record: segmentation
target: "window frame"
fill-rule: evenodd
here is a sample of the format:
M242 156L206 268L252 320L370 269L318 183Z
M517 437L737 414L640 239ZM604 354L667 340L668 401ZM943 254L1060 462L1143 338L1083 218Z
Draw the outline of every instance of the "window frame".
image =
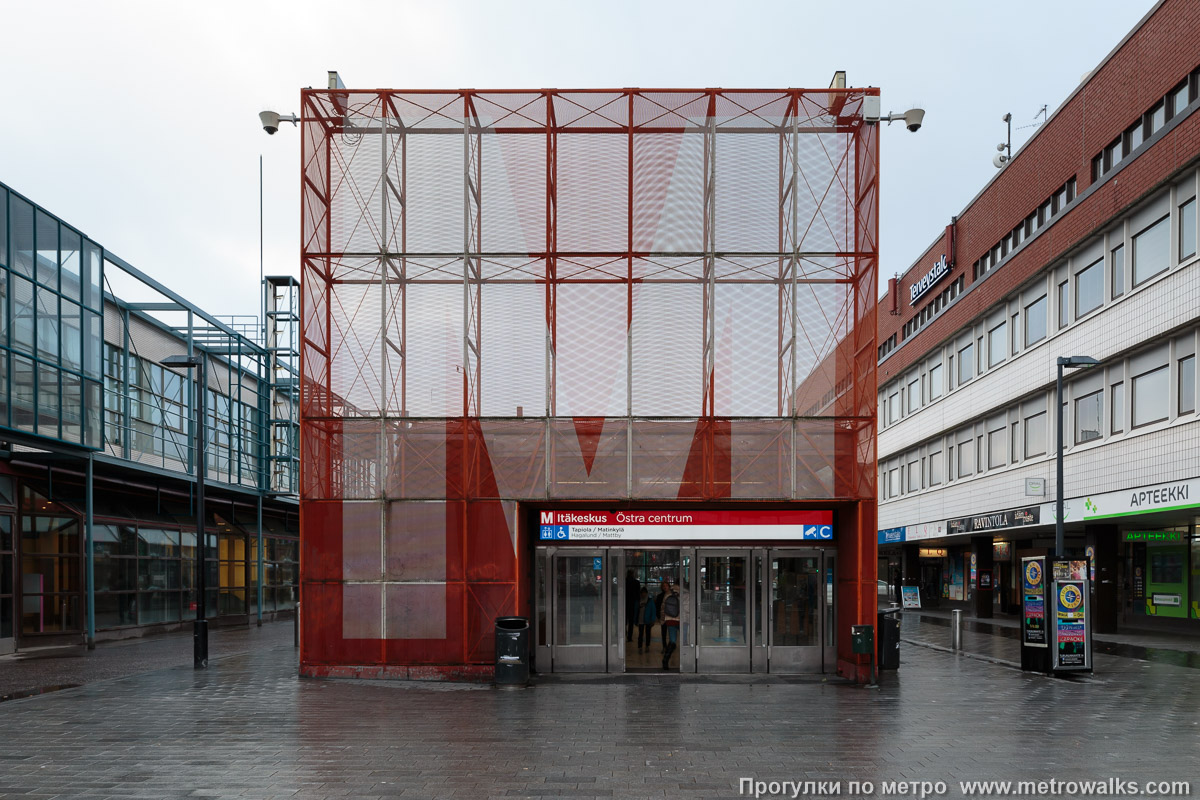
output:
M1170 214L1168 213L1145 227L1131 237L1131 287L1136 288L1167 271L1170 267L1171 252L1170 239ZM1160 226L1164 226L1166 247L1163 253L1164 257L1162 267L1153 272L1145 274L1139 278L1138 267L1138 252L1137 247L1139 240L1148 241L1141 238Z
M994 469L999 469L1009 465L1009 457L1007 451L1007 444L1008 430L1006 425L987 432L987 467L989 470ZM997 440L1003 445L999 448L1003 453L1001 459L998 464L995 457L997 449L994 445Z
M1074 319L1078 320L1088 315L1103 306L1104 276L1104 261L1101 257L1074 274ZM1080 289L1086 285L1089 290L1095 289L1094 304L1086 308L1081 307ZM1088 275L1085 281L1094 282L1094 286L1090 283L1085 283L1084 275Z
M991 369L1003 363L1008 357L1008 345L1007 320L1001 320L997 325L988 330L987 337L988 348L987 359L987 368ZM996 357L997 330L999 333L999 358Z
M1023 458L1027 459L1045 455L1048 451L1048 416L1046 411L1041 411L1024 417L1022 421L1023 434ZM1030 447L1030 431L1040 432L1042 450L1034 452ZM1031 420L1037 420L1041 424L1030 425Z
M1177 259L1181 262L1196 255L1197 249L1196 224L1196 197L1194 196L1179 204L1179 221L1177 239ZM1190 250L1184 251L1190 244ZM1191 216L1190 223L1186 217Z
M1024 306L1025 321L1024 328L1024 347L1027 349L1032 345L1045 339L1048 335L1048 296L1044 293L1038 298ZM1030 310L1041 303L1041 334L1035 338L1030 338Z
M1124 424L1125 411L1124 406L1125 394L1124 379L1110 384L1110 434L1123 433L1125 429Z
M1124 273L1125 263L1125 245L1123 241L1110 249L1111 279L1111 296L1114 300L1124 295L1125 291Z
M1196 360L1195 355L1191 354L1178 359L1176 372L1178 385L1176 394L1177 404L1177 416L1194 413L1196 409L1196 377L1195 370ZM1190 405L1186 408L1184 407L1185 399L1185 392L1188 392L1188 401Z
M959 364L957 385L961 386L972 380L975 376L974 371L975 367L974 360L974 342L973 340L958 350ZM964 368L970 372L963 378Z
M1131 430L1159 423L1169 418L1170 414L1169 389L1170 379L1169 364L1164 364L1158 367L1148 370L1131 378L1130 404L1131 408ZM1158 392L1164 402L1162 415L1138 422L1138 382L1161 372L1166 381L1168 392ZM1148 396L1154 396L1154 391L1148 390Z
M1078 445L1089 443L1103 438L1103 386L1092 392L1073 398L1072 408L1073 444ZM1081 438L1080 417L1080 405L1086 401L1098 401L1099 405L1095 419L1097 426L1094 437Z
M1058 283L1057 287L1058 293L1057 297L1058 305L1058 327L1060 330L1066 327L1070 321L1070 295L1069 286L1070 282L1069 279Z

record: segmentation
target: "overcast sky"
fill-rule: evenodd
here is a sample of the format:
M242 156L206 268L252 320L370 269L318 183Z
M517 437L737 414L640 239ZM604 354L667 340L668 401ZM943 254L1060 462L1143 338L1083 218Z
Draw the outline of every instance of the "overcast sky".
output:
M364 2L64 2L43 0L5 5L0 180L56 214L141 270L217 315L258 313L260 153L265 165L265 261L267 274L299 274L299 135L287 124L272 138L262 132L256 114L265 108L298 113L300 88L325 86L327 70L338 70L349 88L827 87L834 70L847 70L849 86L881 86L883 111L926 107L925 127L915 135L894 124L881 137L881 281L908 267L995 172L991 159L1005 134L1002 114L1014 114L1013 150L1034 132L1035 115L1044 104L1051 113L1153 5L1152 0L1019 0L1002 4L963 1L755 2L568 2Z

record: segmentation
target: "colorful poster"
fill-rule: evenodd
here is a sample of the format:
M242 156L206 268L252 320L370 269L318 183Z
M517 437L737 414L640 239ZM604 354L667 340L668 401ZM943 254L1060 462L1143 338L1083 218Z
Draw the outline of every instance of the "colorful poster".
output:
M1024 593L1029 594L1041 594L1043 590L1044 570L1043 559L1039 557L1023 559L1023 579Z
M1045 578L1044 561L1043 557L1027 557L1022 560L1022 640L1024 645L1032 647L1048 647L1044 592Z
M1055 601L1056 609L1056 643L1054 668L1087 668L1087 644L1085 594L1087 589L1084 580L1068 580L1056 583Z
M902 598L902 607L906 609L920 609L921 605L919 587L915 586L901 586Z

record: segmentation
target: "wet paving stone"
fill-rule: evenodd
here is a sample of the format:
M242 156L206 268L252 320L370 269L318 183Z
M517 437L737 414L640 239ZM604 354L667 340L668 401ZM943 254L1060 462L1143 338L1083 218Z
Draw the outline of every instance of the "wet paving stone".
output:
M945 627L905 621L900 671L883 674L880 689L870 690L836 681L767 681L754 678L635 681L546 680L525 691L500 691L485 687L303 680L296 677L296 651L287 643L222 658L200 673L188 666L162 669L0 704L0 797L240 798L739 797L739 780L838 782L841 798L850 797L849 781L871 781L879 798L883 781L945 781L948 797L984 796L960 791L959 780L1192 780L1200 736L1200 692L1189 667L1097 654L1096 674L1063 679L1023 673L1008 666L915 644L922 637L945 639Z

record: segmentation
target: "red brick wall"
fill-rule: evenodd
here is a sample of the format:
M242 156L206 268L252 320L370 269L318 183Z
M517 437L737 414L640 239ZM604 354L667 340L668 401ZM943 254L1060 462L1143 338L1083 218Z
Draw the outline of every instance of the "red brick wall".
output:
M1091 185L1091 159L1200 63L1200 3L1195 0L1167 0L1048 122L958 219L956 268L947 281L965 273L968 289L972 283L972 264L1074 175L1079 194ZM999 271L918 333L881 364L880 384L896 376L1053 261L1097 231L1118 214L1155 189L1180 168L1200 155L1200 114L1193 114L1070 212L1055 218L1052 226L1010 258ZM909 286L921 278L945 250L944 236L920 257L898 283L900 315L879 313L879 342L896 333L901 344L904 324L945 286L934 287L913 307L908 304ZM880 312L886 312L891 300L884 298Z

